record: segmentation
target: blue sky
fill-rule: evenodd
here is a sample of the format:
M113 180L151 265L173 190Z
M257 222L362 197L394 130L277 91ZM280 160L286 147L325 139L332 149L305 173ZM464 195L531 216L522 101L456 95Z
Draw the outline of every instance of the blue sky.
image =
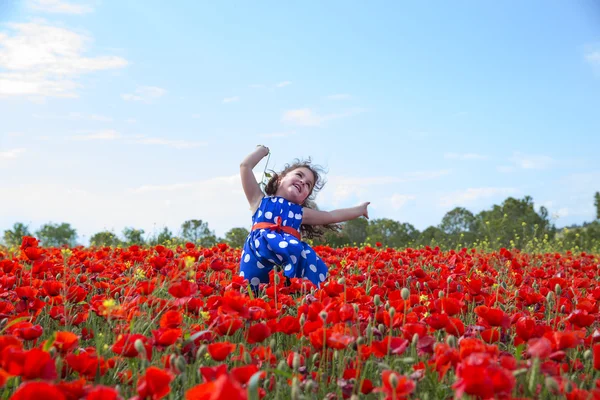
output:
M177 6L160 0L5 0L0 9L0 231L19 221L30 225L32 232L47 222L67 222L76 228L83 244L91 234L106 229L119 233L129 225L153 234L166 226L177 234L183 220L204 219L219 236L234 226L250 226L250 215L239 179L239 162L258 144L266 144L272 152L268 168L279 169L296 157L310 157L328 170L326 186L316 199L321 209L329 210L371 200L370 218L389 218L410 223L420 230L439 223L446 212L459 205L476 213L511 197L532 196L536 206L546 206L558 227L594 220L593 194L600 189L600 8L593 1L411 2L214 2L178 1ZM259 179L265 167L264 160L255 170Z

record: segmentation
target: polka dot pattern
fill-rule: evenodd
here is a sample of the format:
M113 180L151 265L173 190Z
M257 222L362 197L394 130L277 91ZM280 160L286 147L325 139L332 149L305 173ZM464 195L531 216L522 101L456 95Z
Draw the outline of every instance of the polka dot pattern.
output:
M253 287L257 287L261 283L269 283L269 273L276 265L280 265L285 276L289 278L304 278L308 279L317 286L326 280L328 268L307 243L300 241L292 235L268 229L252 230L245 242L240 264L240 276L249 281ZM252 223L266 222L272 223L281 218L281 224L296 229L300 228L302 221L302 206L292 203L280 197L272 197L264 197L253 217Z

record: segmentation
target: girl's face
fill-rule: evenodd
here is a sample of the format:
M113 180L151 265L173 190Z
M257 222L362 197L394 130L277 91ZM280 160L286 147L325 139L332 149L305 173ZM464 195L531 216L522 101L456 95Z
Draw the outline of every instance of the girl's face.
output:
M306 199L311 193L315 182L314 175L311 170L305 167L300 167L290 171L280 179L277 191L274 195L282 197L296 204L303 204Z

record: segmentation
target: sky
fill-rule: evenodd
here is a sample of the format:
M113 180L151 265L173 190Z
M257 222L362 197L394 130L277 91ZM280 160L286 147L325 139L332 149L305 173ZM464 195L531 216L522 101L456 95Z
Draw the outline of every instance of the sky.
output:
M79 242L85 244L94 233L107 230L120 234L126 226L144 230L148 237L167 227L177 235L184 220L201 219L220 237L233 227L251 227L251 214L239 179L239 162L259 144L268 145L272 154L253 170L260 181L266 169L279 170L296 158L310 158L327 170L325 188L315 197L320 209L331 210L370 201L369 216L407 222L421 230L440 223L446 213L459 205L477 214L510 197L532 196L536 209L545 206L557 228L595 219L594 194L600 187L600 7L596 1L378 1L317 1L289 2L118 0L0 0L0 232L21 221L33 232L46 223L68 223L77 230Z

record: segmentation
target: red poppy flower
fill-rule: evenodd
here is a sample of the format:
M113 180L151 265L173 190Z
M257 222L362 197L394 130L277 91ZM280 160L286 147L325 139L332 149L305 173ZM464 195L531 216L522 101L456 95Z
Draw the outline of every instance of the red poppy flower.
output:
M139 352L135 345L135 344L138 339L141 343L145 351L145 356L149 361L152 357L152 347L148 338L140 334L125 334L120 336L116 343L111 346L112 351L125 357L134 357L138 356Z
M43 398L57 400L66 400L66 399L62 392L54 385L44 382L26 382L21 385L11 397L11 400L27 400Z
M232 351L234 351L237 345L227 342L219 342L217 343L213 343L208 345L208 352L212 358L216 361L222 361L226 359Z
M213 381L220 376L227 373L227 364L222 364L214 367L200 367L199 370L200 374L205 382Z
M151 366L146 370L145 375L139 379L137 387L137 392L140 398L143 399L159 400L166 396L170 393L170 383L173 379L173 375L169 372L156 367Z
M52 344L60 353L65 354L70 351L77 347L79 343L79 339L77 335L71 332L65 331L60 331L55 333L55 338Z
M220 376L214 381L209 382L194 386L185 393L185 400L218 400L222 399L235 400L247 400L247 390L243 388L236 380L225 374Z
M378 388L377 391L385 393L386 397L384 398L387 400L395 399L400 400L404 399L414 391L416 384L407 377L390 370L384 370L382 373L382 387Z
M97 373L101 376L105 375L108 367L103 358L99 357L95 354L91 354L87 352L83 351L78 354L70 354L65 357L66 364L73 370L81 375L86 377L89 379L94 379Z
M181 311L169 310L162 315L160 319L160 328L178 328L182 324L183 320L183 316Z
M185 280L172 284L167 291L174 297L179 298L189 297L193 295L198 290L198 285Z
M89 390L87 396L84 398L87 400L120 400L123 398L119 394L117 390L113 388L101 385L98 385Z
M262 342L266 339L271 336L271 331L268 326L264 323L253 324L248 330L247 341L250 344L258 343Z

